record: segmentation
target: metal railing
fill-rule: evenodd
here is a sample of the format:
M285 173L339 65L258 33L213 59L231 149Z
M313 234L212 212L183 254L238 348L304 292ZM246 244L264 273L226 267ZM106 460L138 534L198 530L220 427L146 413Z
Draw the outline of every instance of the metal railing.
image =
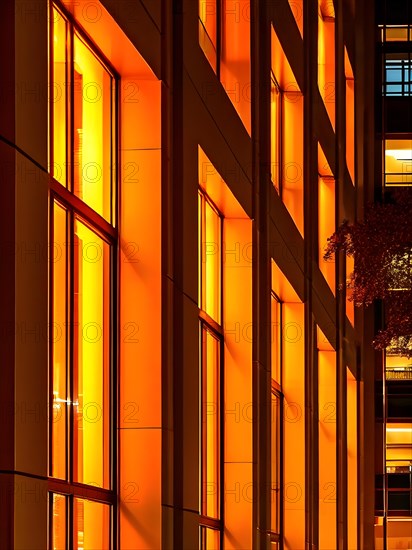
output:
M407 366L403 367L391 368L386 368L386 380L412 380L412 366Z

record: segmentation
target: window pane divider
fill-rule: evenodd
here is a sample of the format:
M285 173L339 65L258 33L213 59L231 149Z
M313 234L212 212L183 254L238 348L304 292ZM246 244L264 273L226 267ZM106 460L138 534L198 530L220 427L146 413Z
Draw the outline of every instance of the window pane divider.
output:
M50 190L56 195L56 199L66 206L69 207L82 217L85 221L89 223L92 230L100 234L103 238L111 240L116 240L119 232L111 224L74 194L69 191L61 184L53 178L50 178Z

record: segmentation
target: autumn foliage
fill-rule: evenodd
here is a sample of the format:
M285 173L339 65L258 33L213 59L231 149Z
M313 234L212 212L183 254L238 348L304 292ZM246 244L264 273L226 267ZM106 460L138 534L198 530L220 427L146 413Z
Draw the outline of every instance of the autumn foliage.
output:
M412 357L412 191L408 189L393 192L387 202L370 204L365 210L364 220L350 224L346 220L329 239L324 259L331 259L335 252L342 250L354 259L354 270L347 282L350 300L353 300L356 306L368 306L375 300L380 299L384 300L385 316L385 327L379 331L374 341L374 348L379 349L390 348L392 353Z

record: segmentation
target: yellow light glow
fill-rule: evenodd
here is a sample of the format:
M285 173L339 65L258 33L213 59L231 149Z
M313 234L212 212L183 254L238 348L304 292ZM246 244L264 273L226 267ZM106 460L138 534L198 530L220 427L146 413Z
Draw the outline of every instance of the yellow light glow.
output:
M74 313L74 325L77 330L75 341L75 357L76 367L74 386L74 398L78 404L75 408L76 415L75 434L77 450L77 481L108 488L109 483L108 408L108 397L107 393L109 365L108 323L109 291L109 245L84 225L76 219L75 224L75 270L74 292L75 296Z
M385 155L394 157L397 160L412 160L412 150L408 149L404 149L394 150L389 149L385 151Z

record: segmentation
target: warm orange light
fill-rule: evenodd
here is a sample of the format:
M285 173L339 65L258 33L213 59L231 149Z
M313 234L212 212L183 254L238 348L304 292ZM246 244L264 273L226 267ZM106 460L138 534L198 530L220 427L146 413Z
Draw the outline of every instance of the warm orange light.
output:
M286 548L304 548L305 542L305 410L304 403L305 385L304 362L304 305L299 299L298 295L276 263L272 261L272 289L282 302L282 392L284 397L283 402L283 454L284 466L283 477L284 500L283 504L284 516L284 539Z
M335 263L334 259L328 261L324 260L325 249L327 245L327 239L335 232L335 182L333 178L326 176L318 178L318 259L319 267L333 293L335 294Z
M281 140L281 107L282 103L281 98L281 92L278 85L272 76L271 89L271 173L272 183L280 194L281 169L280 162L280 154L282 145Z
M335 24L333 6L330 2L326 2L323 0L319 0L319 5L318 12L319 16L318 21L318 86L333 128L335 128L335 35Z
M280 92L280 98L275 98L272 92L272 110L271 161L276 172L276 157L281 163L280 169L281 193L282 199L302 236L304 230L303 215L303 96L278 37L272 26L271 39L271 67L274 78L279 87ZM276 138L279 126L281 128L280 137ZM273 119L275 115L282 120L277 121ZM273 182L276 187L276 181ZM271 175L276 179L275 175Z
M213 529L201 527L201 540L202 542L201 546L201 550L220 550L220 531Z
M200 201L199 206L201 209L200 225L199 230L200 238L201 270L198 277L201 277L201 286L200 307L220 325L221 319L221 255L222 251L221 232L221 219L219 213L204 195L200 193Z
M66 282L68 276L67 253L67 213L65 209L55 203L53 210L53 256L52 260L53 276L52 282L53 286L52 292L53 300L53 324L52 331L53 353L52 388L53 394L52 429L52 476L61 479L66 479L67 455L67 421L68 399L67 376L67 329L68 313L67 306L68 300Z
M304 16L303 11L303 0L288 0L292 12L302 38L303 38L303 20Z
M108 393L110 352L109 341L109 300L110 254L109 245L78 220L75 220L74 301L74 325L75 329L74 350L74 391L75 425L74 429L75 445L75 481L109 488L109 397Z
M109 550L110 546L110 506L97 502L76 498L75 497L73 514L74 532L73 540L74 544L74 550Z
M217 65L216 49L217 45L217 9L216 0L199 0L199 43L206 57L214 70L216 71Z
M67 136L66 115L68 84L66 49L66 21L57 9L53 8L53 26L52 30L54 38L52 56L53 61L52 70L53 81L52 85L51 94L53 122L53 141L52 145L53 159L53 164L51 171L53 177L63 185L67 187L67 153L66 149L67 145Z
M357 498L358 494L357 475L357 456L358 452L357 441L357 436L358 432L357 425L357 382L347 366L347 483L348 509L347 507L348 521L348 548L357 548L357 525L358 517Z
M251 130L251 85L250 62L250 0L222 0L222 34L220 76L222 84L249 134Z
M272 295L271 302L272 315L271 316L271 336L272 378L274 380L281 386L282 353L281 355L282 337L282 318L281 313L282 305L280 301L276 296Z
M318 375L319 407L318 411L319 417L319 550L329 550L336 547L336 460L336 352L318 350Z
M202 424L201 428L202 436L202 500L201 507L203 515L218 519L220 515L220 419L220 344L218 339L205 327L202 331L202 404Z
M280 498L281 492L281 454L282 450L281 439L281 409L282 405L280 395L272 393L271 402L271 531L275 533L281 533L281 525L280 520L282 503Z
M112 111L113 106L112 89L112 77L81 39L75 33L74 38L74 126L73 130L74 152L74 192L97 212L110 221L112 207L111 203L112 195L111 191L112 141Z
M350 294L350 289L347 290L346 305L346 316L354 327L354 319L355 315L354 302L349 300ZM346 277L348 281L352 273L354 268L354 258L351 256L346 256Z
M354 89L355 85L353 72L347 51L345 46L345 66L346 88L346 158L347 166L353 185L355 182L355 151L354 147L355 139L355 116Z
M65 496L60 494L52 494L52 544L53 550L66 550L67 546L67 526L66 522L67 516L67 501Z

